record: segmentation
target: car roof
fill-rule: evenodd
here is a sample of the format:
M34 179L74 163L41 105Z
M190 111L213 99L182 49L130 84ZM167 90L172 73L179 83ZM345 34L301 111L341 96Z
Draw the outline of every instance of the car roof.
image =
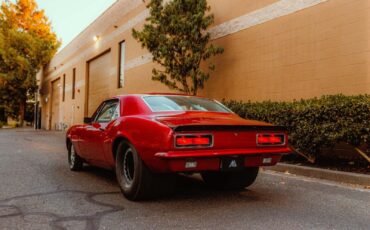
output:
M196 97L203 98L205 97L192 95L187 94L173 93L138 93L136 94L124 94L115 96L107 99L107 100L114 99L121 99L127 97L138 97L154 95L155 96L191 96Z

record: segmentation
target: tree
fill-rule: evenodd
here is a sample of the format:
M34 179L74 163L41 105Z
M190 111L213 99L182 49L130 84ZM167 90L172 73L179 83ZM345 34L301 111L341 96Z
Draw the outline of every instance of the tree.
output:
M201 63L213 56L223 53L223 48L209 44L210 36L206 29L214 22L214 15L208 13L210 10L206 0L174 0L170 1L156 0L151 0L147 6L150 12L150 16L146 19L146 23L142 31L132 30L133 37L141 43L143 47L147 48L153 56L153 61L161 65L164 68L160 70L155 67L152 71L153 74L152 79L160 82L172 89L178 90L187 94L191 94L196 95L199 89L203 89L205 82L210 78L210 73L206 72L201 69ZM208 63L206 68L210 71L215 69L214 64Z
M39 70L51 60L60 45L56 35L51 29L51 25L43 10L39 10L35 0L18 0L14 3L8 0L3 2L0 9L0 98L6 109L7 113L15 117L19 117L21 124L23 124L27 99L33 96L37 89L36 79L36 75Z

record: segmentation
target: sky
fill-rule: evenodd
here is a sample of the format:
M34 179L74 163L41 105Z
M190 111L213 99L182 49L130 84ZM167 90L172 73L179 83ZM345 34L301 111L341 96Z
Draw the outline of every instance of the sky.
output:
M101 14L117 0L36 0L39 6L39 9L44 9L46 14L51 21L53 29L62 41L62 45L59 51L64 47L71 41L92 22Z

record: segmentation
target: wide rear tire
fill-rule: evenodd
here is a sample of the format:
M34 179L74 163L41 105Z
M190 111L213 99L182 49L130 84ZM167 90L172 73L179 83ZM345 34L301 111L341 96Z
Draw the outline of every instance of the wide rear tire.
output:
M256 179L257 176L259 171L259 167L248 167L250 168L246 168L242 171L222 172L205 172L201 173L203 179L205 183L213 188L227 190L239 190L249 186L253 184Z
M122 141L119 145L117 149L116 156L116 177L122 192L124 196L128 199L133 201L146 199L160 196L171 193L174 189L175 181L175 176L170 174L157 174L150 171L143 162L134 146L130 142Z

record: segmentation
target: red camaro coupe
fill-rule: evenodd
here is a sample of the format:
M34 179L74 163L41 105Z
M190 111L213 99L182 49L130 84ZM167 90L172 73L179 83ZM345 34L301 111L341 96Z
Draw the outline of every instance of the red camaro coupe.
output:
M84 163L115 170L118 181L123 194L130 200L137 200L161 194L174 186L175 173L201 173L203 180L212 187L224 189L240 189L251 185L256 179L260 166L273 166L280 160L281 156L290 152L286 129L263 122L242 119L217 101L200 97L168 94L137 94L119 96L107 100L102 103L91 118L84 118L84 125L75 125L68 130L66 140L68 151L68 158L70 169L74 171L81 169Z

